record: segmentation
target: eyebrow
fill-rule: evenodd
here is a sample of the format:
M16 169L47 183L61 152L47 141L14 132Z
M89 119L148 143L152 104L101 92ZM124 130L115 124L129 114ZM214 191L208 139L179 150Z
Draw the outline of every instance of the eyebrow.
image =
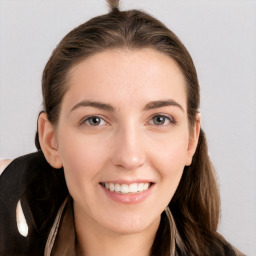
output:
M174 100L172 99L165 99L167 100L152 101L146 104L146 107L145 105L144 110L149 110L163 107L168 106L173 106L177 107L184 112L184 110L182 106Z
M114 112L115 111L115 107L114 107L110 104L100 102L96 101L84 100L75 105L70 111L71 112L75 110L76 109L84 107L92 107L96 108L110 112ZM162 100L152 101L148 103L147 103L143 109L145 111L149 110L163 107L168 106L173 106L177 107L183 111L184 111L183 107L173 99L169 99L165 100Z
M112 105L96 101L84 100L80 102L75 105L70 111L71 112L75 110L76 109L83 107L92 107L107 111L112 112L116 111L115 110L115 109Z

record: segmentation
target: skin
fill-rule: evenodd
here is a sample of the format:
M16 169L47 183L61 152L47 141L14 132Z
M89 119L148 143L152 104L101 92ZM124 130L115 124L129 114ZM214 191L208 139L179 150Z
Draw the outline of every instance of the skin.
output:
M0 176L2 173L5 169L12 161L11 159L2 159L4 160L0 160Z
M173 196L181 178L185 164L190 166L197 144L200 127L200 115L197 116L197 120L191 132L188 121L184 77L178 66L170 57L151 49L135 50L115 49L98 53L84 60L73 68L70 73L69 88L64 97L61 107L58 123L55 127L47 119L46 113L41 114L39 121L39 136L42 149L49 163L56 168L63 166L67 184L70 193L74 201L74 212L79 251L91 256L98 255L149 255L160 220L160 216ZM140 203L134 204L128 204L117 202L107 196L100 182L121 180L127 183L138 179L148 181L153 183L148 197ZM103 109L93 106L85 106L81 102L90 100L112 105L113 110ZM167 106L152 106L152 102L172 100L172 104ZM93 115L100 118L96 126L92 125L92 119L87 118ZM160 123L156 122L159 115L163 116Z

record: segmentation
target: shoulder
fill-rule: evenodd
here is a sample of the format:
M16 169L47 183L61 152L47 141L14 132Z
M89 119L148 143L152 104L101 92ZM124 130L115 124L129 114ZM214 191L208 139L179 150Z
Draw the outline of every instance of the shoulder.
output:
M57 170L51 167L46 160L42 152L36 152L21 156L12 160L0 160L0 167L1 174L0 179L0 251L0 255L43 255L45 245L50 229L54 222L55 218L60 206L68 195L63 170ZM29 231L24 238L17 225L19 222L19 212L22 212L23 223L26 223ZM11 242L13 246L8 246Z
M2 173L5 169L12 161L11 159L3 159L5 160L0 160L0 176Z

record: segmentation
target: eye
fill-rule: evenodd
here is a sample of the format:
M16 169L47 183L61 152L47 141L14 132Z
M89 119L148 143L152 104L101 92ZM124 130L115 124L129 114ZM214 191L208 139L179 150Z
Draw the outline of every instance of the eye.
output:
M160 126L171 124L175 124L176 123L174 119L170 116L160 115L157 115L153 116L151 120L150 119L149 124Z
M89 116L91 117L87 117L82 123L87 125L90 126L100 126L106 124L105 120L98 116Z

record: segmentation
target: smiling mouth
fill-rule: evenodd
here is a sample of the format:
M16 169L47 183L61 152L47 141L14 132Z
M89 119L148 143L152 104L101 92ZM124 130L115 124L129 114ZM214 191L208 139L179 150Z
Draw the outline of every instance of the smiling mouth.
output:
M137 183L127 184L109 183L105 183L101 182L100 185L101 185L108 190L112 192L120 193L124 194L128 194L139 193L147 190L154 184L149 182L145 183Z

